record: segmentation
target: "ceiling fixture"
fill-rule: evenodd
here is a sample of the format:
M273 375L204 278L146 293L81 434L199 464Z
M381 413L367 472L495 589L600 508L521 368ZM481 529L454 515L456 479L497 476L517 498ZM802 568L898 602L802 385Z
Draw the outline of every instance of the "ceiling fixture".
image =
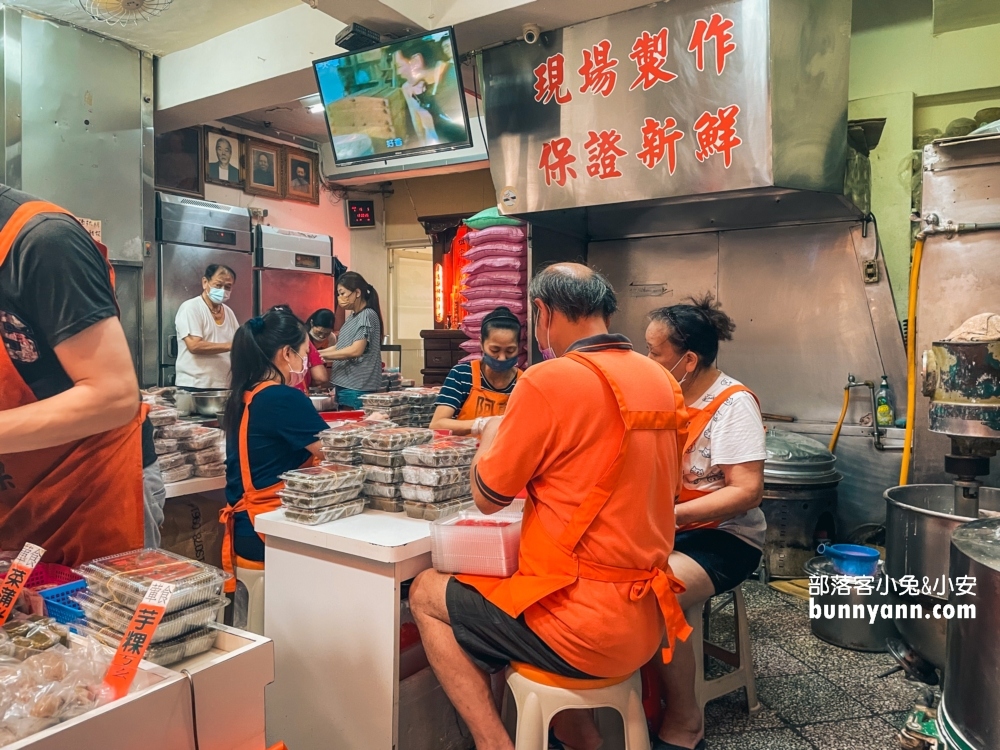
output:
M93 18L111 25L118 25L125 26L132 23L149 20L158 15L170 6L173 0L77 0L81 8Z

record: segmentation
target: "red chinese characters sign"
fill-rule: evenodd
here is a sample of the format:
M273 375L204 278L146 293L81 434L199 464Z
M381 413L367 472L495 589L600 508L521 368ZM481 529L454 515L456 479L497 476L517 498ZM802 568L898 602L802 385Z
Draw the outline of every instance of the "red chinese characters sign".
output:
M576 179L577 173L570 165L578 160L570 151L572 146L571 138L558 138L543 144L541 158L539 164L539 169L544 170L546 185L550 185L554 182L560 186L565 186L568 178Z
M534 70L535 80L534 88L536 92L535 101L545 104L555 100L557 104L565 104L572 100L572 94L563 90L565 79L565 57L561 54L557 54L550 57Z

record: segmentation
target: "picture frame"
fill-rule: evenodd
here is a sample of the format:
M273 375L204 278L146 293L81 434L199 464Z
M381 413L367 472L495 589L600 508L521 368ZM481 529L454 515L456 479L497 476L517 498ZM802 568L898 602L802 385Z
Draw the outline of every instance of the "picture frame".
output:
M206 183L243 190L244 184L244 176L246 164L244 146L245 136L210 127L204 127L204 174Z
M284 176L285 174L284 198L318 205L320 187L318 154L297 149L286 148L285 153Z
M156 134L154 141L154 185L158 189L177 194L204 199L203 139L203 128L197 126Z
M283 176L285 160L285 147L274 142L248 138L245 145L246 165L244 172L244 193L274 198L284 198L284 181Z

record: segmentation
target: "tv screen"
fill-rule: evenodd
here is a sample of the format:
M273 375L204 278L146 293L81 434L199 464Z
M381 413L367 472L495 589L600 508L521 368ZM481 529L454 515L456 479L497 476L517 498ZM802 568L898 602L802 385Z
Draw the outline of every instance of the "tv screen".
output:
M345 165L472 146L453 30L448 28L316 61L314 67L337 165Z

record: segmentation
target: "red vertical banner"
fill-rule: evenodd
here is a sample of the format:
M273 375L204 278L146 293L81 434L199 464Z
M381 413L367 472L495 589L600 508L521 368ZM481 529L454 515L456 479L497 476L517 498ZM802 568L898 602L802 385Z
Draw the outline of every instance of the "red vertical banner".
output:
M104 681L113 691L115 700L125 696L135 678L140 663L150 646L154 633L164 615L174 589L172 584L156 581L151 584L144 598L137 608L116 651Z
M45 553L45 549L30 543L26 543L8 570L6 577L0 585L0 625L4 624L9 617L33 570Z

